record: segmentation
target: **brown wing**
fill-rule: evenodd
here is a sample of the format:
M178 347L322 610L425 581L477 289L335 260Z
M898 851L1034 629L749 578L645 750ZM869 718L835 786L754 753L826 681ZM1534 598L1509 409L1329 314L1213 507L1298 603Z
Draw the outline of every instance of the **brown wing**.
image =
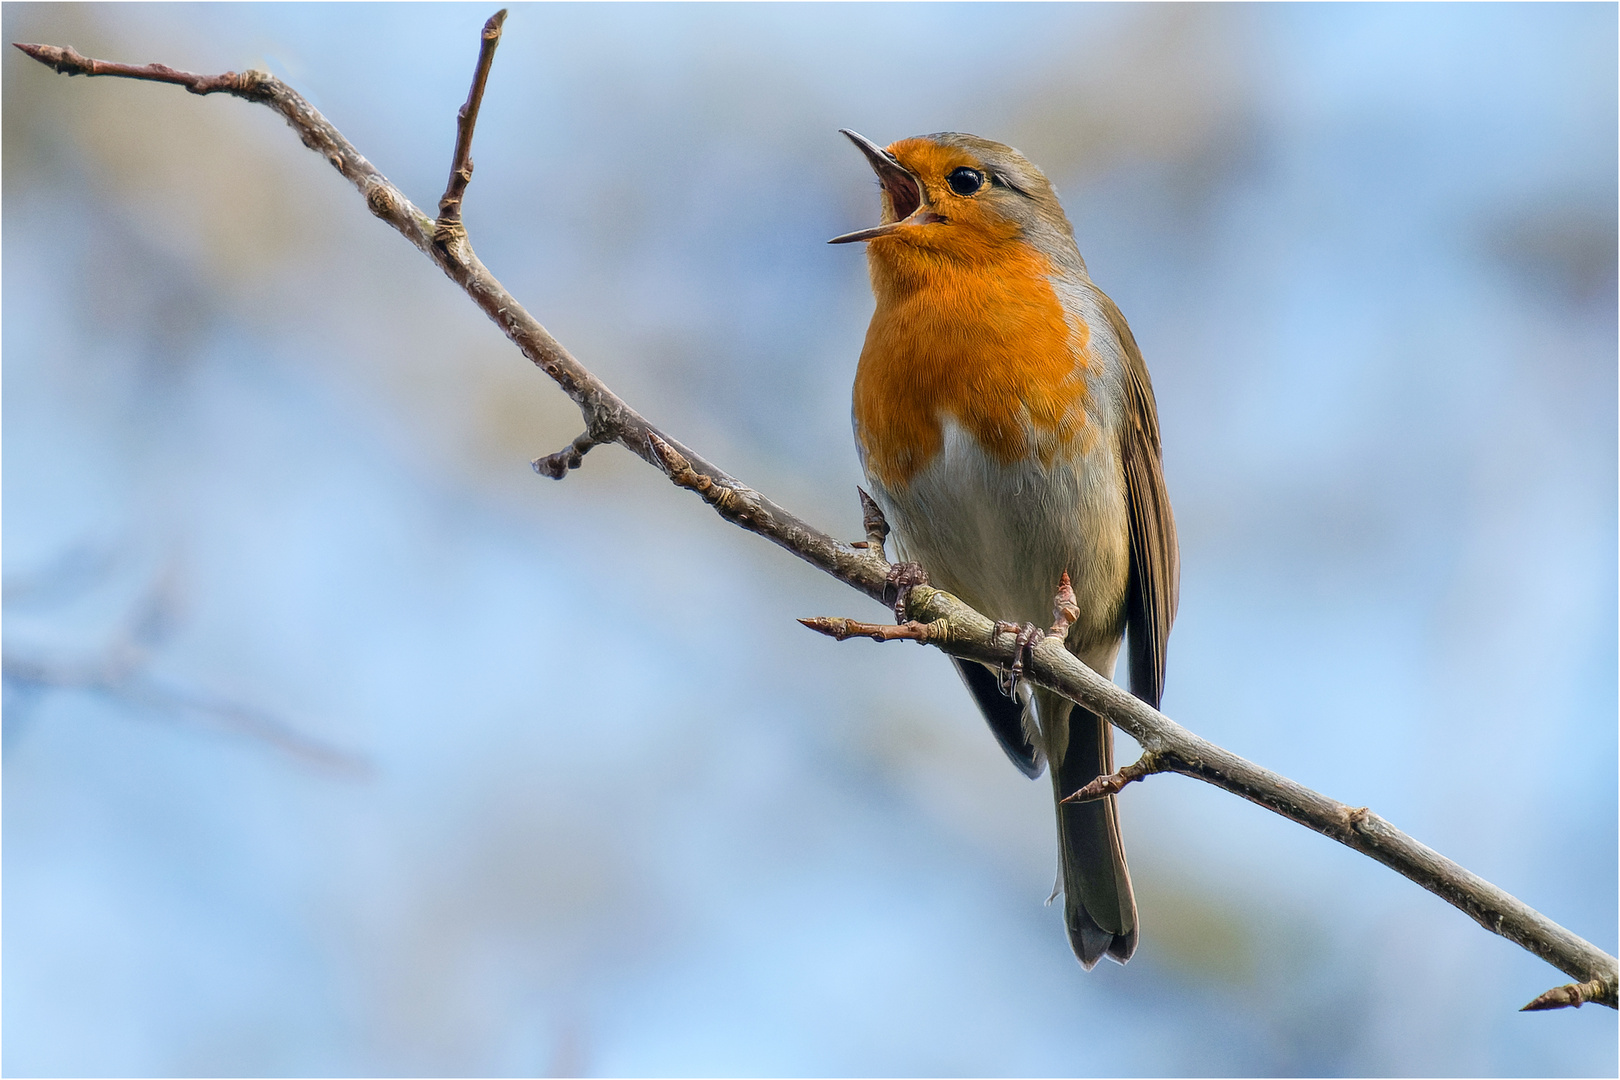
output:
M1121 345L1125 371L1125 410L1122 452L1128 500L1131 578L1127 595L1130 683L1134 695L1157 709L1163 691L1167 640L1177 608L1179 584L1179 557L1173 517L1163 477L1159 424L1150 377L1130 329L1113 301L1098 292L1102 310Z

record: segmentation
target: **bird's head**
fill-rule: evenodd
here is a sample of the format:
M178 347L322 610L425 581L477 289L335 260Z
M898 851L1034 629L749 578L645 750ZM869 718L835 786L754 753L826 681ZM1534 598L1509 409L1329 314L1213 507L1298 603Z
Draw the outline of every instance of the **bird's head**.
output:
M1068 220L1048 179L1027 158L1011 147L969 134L941 133L904 139L883 148L849 129L841 131L862 151L877 175L882 189L881 224L833 238L830 243L868 242L873 260L901 260L926 253L969 262L989 262L1005 256L1010 245L1027 243L1061 267L1072 262L1083 272Z

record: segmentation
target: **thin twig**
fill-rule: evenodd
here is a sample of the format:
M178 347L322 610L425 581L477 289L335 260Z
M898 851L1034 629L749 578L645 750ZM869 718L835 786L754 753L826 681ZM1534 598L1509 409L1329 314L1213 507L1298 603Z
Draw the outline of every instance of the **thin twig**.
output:
M452 242L459 236L465 236L461 221L461 203L474 171L470 148L486 85L507 13L506 9L501 9L487 20L482 31L480 52L468 98L458 113L457 138L451 170L444 196L440 199L437 240L442 244Z
M350 776L369 776L371 766L365 759L305 733L274 714L248 704L194 690L153 677L148 671L151 654L168 638L179 622L179 574L176 560L171 560L153 581L110 642L89 659L74 661L19 657L13 649L0 656L0 672L8 691L17 690L30 700L49 690L80 691L111 699L129 707L172 716L189 714L207 725L262 741L301 761ZM84 553L70 553L42 576L58 588L72 584L66 575L88 563ZM97 562L88 561L93 573ZM8 603L13 590L7 586Z
M130 667L125 657L114 656L86 665L72 665L5 655L0 661L0 669L7 684L38 690L81 691L110 699L131 707L168 715L189 713L208 725L265 743L300 761L351 777L369 777L372 768L365 759L309 735L265 710L158 681L139 669Z
M587 431L575 438L568 447L555 453L534 459L531 464L536 473L559 480L563 479L569 471L581 467L586 452L603 442Z
M1520 1012L1541 1011L1573 1007L1578 1009L1583 1003L1595 1001L1607 1004L1602 998L1605 988L1600 979L1586 982L1559 986L1545 992L1523 1007Z
M993 622L945 592L917 585L905 605L913 623L926 628L927 643L959 657L1008 666L1030 654L1025 678L1078 702L1134 736L1147 754L1158 754L1175 771L1228 790L1373 857L1469 914L1490 930L1514 941L1592 988L1587 999L1616 1007L1617 961L1508 894L1400 832L1366 808L1354 809L1259 767L1196 736L1084 666L1055 639L1043 637L1026 650L994 633ZM391 224L431 259L581 408L588 432L612 431L616 442L665 472L675 484L696 492L723 517L763 537L881 603L888 581L887 564L871 555L872 531L858 549L815 529L652 426L578 362L495 280L466 243L435 245L435 223L382 176L303 98L275 77L252 71L206 78L155 65L113 65L50 46L18 46L35 58L66 74L111 75L178 83L197 93L225 91L279 111L309 148L321 154L359 189L372 213ZM920 639L903 625L882 637Z
M70 75L111 76L181 85L194 94L204 95L223 91L239 96L248 96L262 73L251 71L243 73L228 72L214 76L205 76L178 70L162 64L132 65L87 58L72 48L40 44L13 43L17 48L38 61L51 67L59 73Z
M1149 752L1143 754L1137 761L1120 769L1113 773L1097 777L1066 797L1061 801L1076 803L1095 801L1117 794L1130 783L1139 781L1150 775L1173 770L1166 754Z
M798 619L803 626L842 642L853 637L864 637L879 641L900 640L911 640L923 644L931 644L936 633L946 633L945 628L912 620L898 625L868 623L844 618L828 617L812 617Z

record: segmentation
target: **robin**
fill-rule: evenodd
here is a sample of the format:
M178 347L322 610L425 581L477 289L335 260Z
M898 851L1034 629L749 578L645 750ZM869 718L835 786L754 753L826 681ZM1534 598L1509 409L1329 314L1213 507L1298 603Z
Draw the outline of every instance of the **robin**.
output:
M967 134L943 133L901 140L883 148L847 129L881 184L881 224L835 238L832 243L865 241L875 305L853 388L853 425L865 476L892 529L899 558L991 619L1028 625L1046 621L1062 574L1072 579L1079 615L1065 637L1065 646L1092 670L1110 679L1127 629L1132 693L1156 708L1163 688L1166 644L1177 604L1179 566L1174 524L1163 477L1156 405L1147 369L1122 313L1091 279L1050 181L1027 158L1008 146ZM1087 970L1105 955L1123 964L1139 942L1138 918L1113 797L1076 805L1062 799L1113 767L1112 728L1099 717L1046 690L1004 681L984 665L955 660L956 667L1007 755L1031 779L1049 764L1057 806L1061 880L1069 941Z

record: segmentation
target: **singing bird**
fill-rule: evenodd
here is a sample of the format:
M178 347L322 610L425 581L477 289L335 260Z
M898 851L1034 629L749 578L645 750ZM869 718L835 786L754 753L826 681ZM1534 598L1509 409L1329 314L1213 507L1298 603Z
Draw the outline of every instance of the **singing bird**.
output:
M853 388L853 421L860 458L873 495L891 527L899 559L918 564L932 582L996 621L1046 625L1062 574L1070 575L1079 611L1064 645L1090 668L1110 680L1127 630L1132 693L1157 708L1164 683L1166 642L1176 610L1179 570L1175 529L1163 477L1156 405L1147 369L1128 325L1116 305L1092 283L1059 200L1045 175L1016 149L969 134L942 133L900 140L885 148L845 129L875 171L881 186L881 224L835 238L832 243L865 241L875 305ZM1063 798L1113 768L1112 728L1099 717L1048 691L1023 685L1004 695L998 674L975 662L954 662L1007 756L1032 779L1049 765L1056 804L1068 940L1087 970L1104 955L1125 963L1139 942L1138 918L1114 799L1064 804Z

